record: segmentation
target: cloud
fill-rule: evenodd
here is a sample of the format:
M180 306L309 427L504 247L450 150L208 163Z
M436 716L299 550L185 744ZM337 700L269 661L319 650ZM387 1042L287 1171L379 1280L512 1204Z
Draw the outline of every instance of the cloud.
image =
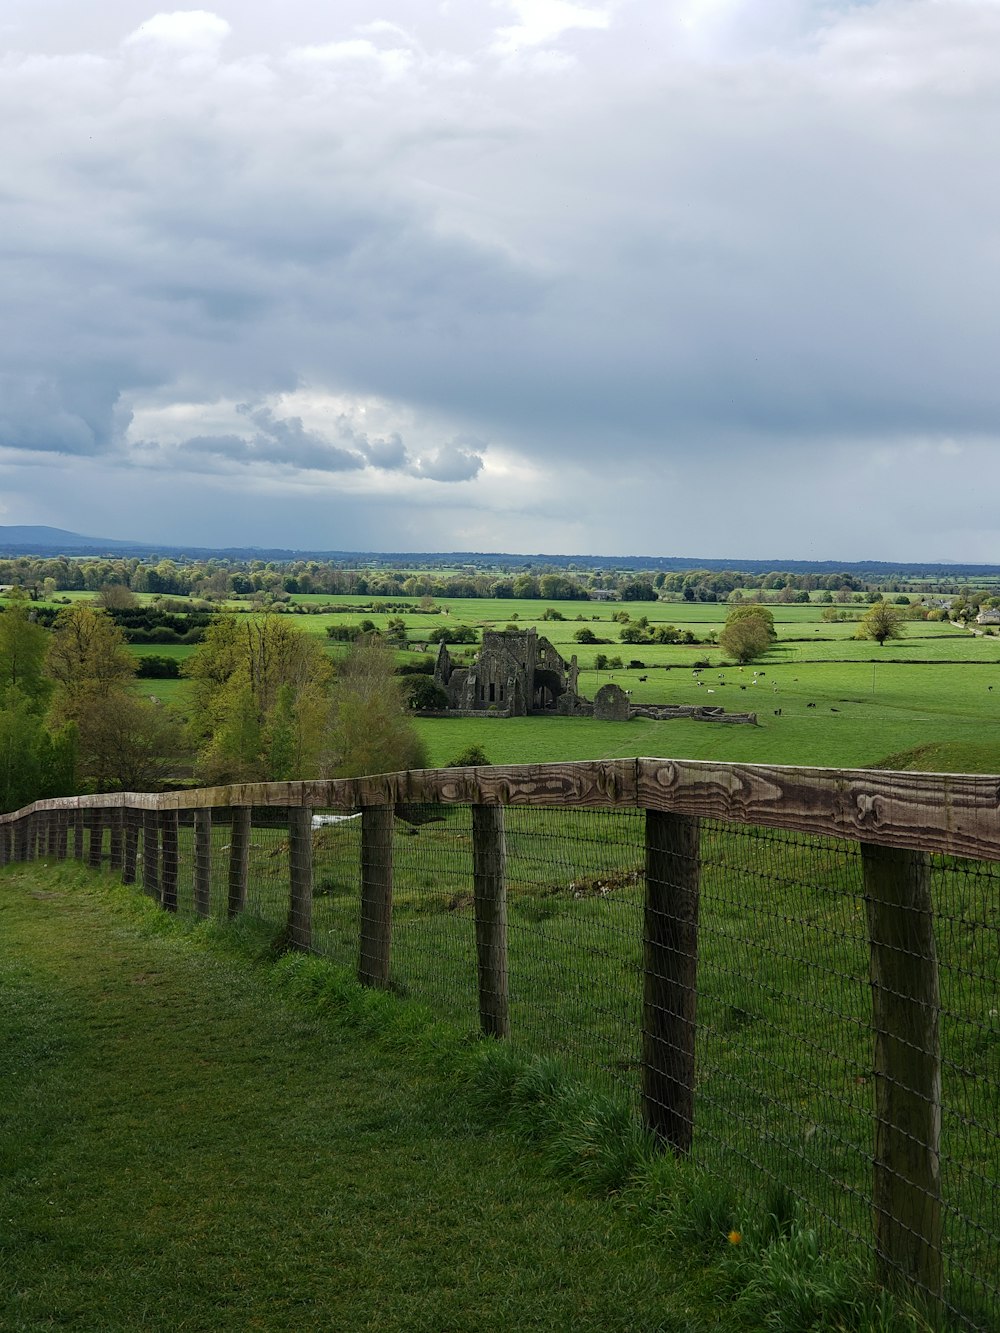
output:
M157 13L134 30L122 43L125 48L153 45L159 45L181 51L191 50L214 51L231 33L230 23L211 12L202 10L188 10Z
M472 480L482 471L485 462L480 451L483 444L461 440L453 440L421 456L416 462L413 468L414 475L435 481L452 482Z
M29 494L50 459L74 470L64 503L120 489L133 513L141 474L168 466L210 488L215 470L242 498L272 488L277 514L297 533L302 488L350 491L368 545L417 529L431 546L448 546L450 534L546 533L546 540L650 548L705 536L731 550L754 537L747 506L794 543L867 541L898 549L946 470L975 457L984 496L1000 486L997 304L1000 267L992 220L1000 210L1000 112L990 55L1000 42L1000 6L981 0L777 0L767 7L708 0L498 4L472 0L447 12L386 0L376 21L362 0L331 7L221 0L212 9L155 13L138 28L130 5L66 8L59 25L23 3L12 10L18 33L0 73L0 266L9 336L0 350L0 444L10 452L10 493ZM817 515L806 485L831 466L865 479L876 448L892 481L877 494L837 492L847 508ZM46 520L80 528L72 511ZM914 441L950 441L921 455Z
M610 25L610 16L606 10L571 3L567 0L507 0L507 4L516 12L519 23L497 29L493 50L502 55L510 55L524 48L546 45L571 30L604 30Z

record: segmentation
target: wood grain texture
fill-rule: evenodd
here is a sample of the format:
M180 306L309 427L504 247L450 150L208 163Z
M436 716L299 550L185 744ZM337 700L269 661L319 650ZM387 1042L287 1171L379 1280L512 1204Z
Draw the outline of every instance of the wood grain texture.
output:
M503 805L473 805L472 810L474 909L478 976L480 1025L484 1035L500 1039L510 1036L508 979L506 872L506 844Z
M201 809L195 812L194 833L194 870L193 893L194 905L196 914L202 917L210 916L211 876L212 824L211 810Z
M942 1214L940 1157L942 1077L940 1038L940 991L928 857L921 852L863 844L862 857L869 938L874 1040L875 1100L875 1136L872 1198L878 1280L885 1286L914 1282L935 1299L942 1293Z
M179 847L179 832L177 811L172 810L160 811L161 861L160 902L165 911L178 912Z
M162 794L129 793L61 798L37 803L0 817L0 827L34 812L125 809L136 811L189 810L253 806L353 810L399 804L523 805L563 809L642 808L837 837L868 843L1000 861L1000 776L964 775L791 767L652 758L590 762L425 770L340 780L242 784Z
M643 941L642 1103L644 1124L679 1156L690 1153L695 1123L695 1076L700 849L700 822L695 818L651 809L646 815L644 936Z
M386 989L390 983L393 893L393 812L390 807L374 805L365 809L362 816L361 845L360 936L358 979L362 985Z
M228 886L227 915L231 920L245 910L248 883L249 861L251 829L251 810L247 807L234 807L232 811L231 824L230 853L228 871Z
M312 947L312 910L313 888L311 808L293 807L288 810L288 842L290 891L286 935L288 945L292 948L309 952Z
M701 761L644 759L639 762L638 801L643 807L884 845L1000 860L1000 777L710 763Z

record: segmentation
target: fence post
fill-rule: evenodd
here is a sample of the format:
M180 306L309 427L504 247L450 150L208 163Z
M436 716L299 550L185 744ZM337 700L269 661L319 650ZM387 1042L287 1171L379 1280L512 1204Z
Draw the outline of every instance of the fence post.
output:
M393 806L366 806L362 812L361 845L361 900L359 980L363 985L385 988L389 985L391 951L393 870L392 859Z
M159 900L159 822L158 813L154 810L143 810L143 849L142 853L143 875L143 891L155 899Z
M30 861L37 858L38 827L36 814L32 813L27 816L25 820L26 829L25 842L25 860Z
M875 1048L875 1127L873 1201L877 1281L889 1287L909 1280L934 1300L942 1295L942 1215L940 1185L941 1079L939 980L930 889L929 857L923 852L862 843L861 848L869 938Z
M44 846L44 855L48 858L54 858L56 849L56 831L55 827L56 819L55 812L50 810L45 812L42 816L42 839Z
M160 815L162 846L162 859L160 901L164 910L176 913L178 909L178 879L179 857L178 814L176 810L163 810Z
M65 811L59 810L52 815L53 824L52 829L53 852L56 860L63 861L67 858L67 836L68 826L67 815Z
M227 911L229 918L233 918L243 912L246 906L251 828L251 809L247 807L231 807L232 824L231 831L228 884L228 902Z
M121 808L116 808L109 813L110 838L109 853L109 868L112 873L120 873L123 865L123 812Z
M11 848L10 823L4 823L0 825L0 867L6 866L9 862L11 858Z
M124 884L134 884L136 880L136 873L139 815L137 811L128 810L123 812L124 816L124 830L121 881Z
M288 812L290 888L289 909L286 936L288 946L308 952L312 947L312 808L291 807Z
M210 808L196 810L194 816L194 881L193 892L195 913L203 918L210 915L212 823Z
M645 1125L679 1155L690 1152L693 1137L694 1109L698 923L700 865L700 824L697 818L652 810L646 810L643 1027L642 1034L642 1105Z
M510 1036L507 948L506 849L503 805L472 805L474 908L479 986L479 1008L481 1031L488 1036L505 1039Z
M84 811L78 807L73 813L73 857L78 861L82 861L84 857Z
M89 868L97 870L101 868L104 829L102 813L97 809L91 809L87 815L87 823L89 834L87 862Z
M13 831L13 859L18 862L25 862L28 858L27 844L28 840L28 818L23 816L15 821Z

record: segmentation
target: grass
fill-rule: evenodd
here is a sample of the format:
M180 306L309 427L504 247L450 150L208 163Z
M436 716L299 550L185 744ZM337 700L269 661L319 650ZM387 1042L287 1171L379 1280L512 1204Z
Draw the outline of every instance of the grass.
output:
M494 763L562 761L646 754L703 759L841 767L885 766L889 756L905 754L910 764L972 765L971 771L1000 771L1000 747L984 739L1000 721L1000 637L972 635L945 622L909 622L902 638L882 646L855 639L856 623L822 623L819 605L771 606L779 638L757 669L725 666L717 645L624 645L612 615L623 609L656 625L672 623L703 638L721 628L728 608L722 603L554 603L564 621L542 621L545 602L486 599L440 599L449 616L421 613L414 598L405 619L411 644L441 625L463 623L482 628L535 627L567 655L579 656L582 692L590 698L610 678L631 692L635 703L720 704L730 711L753 711L758 727L726 727L694 721L603 723L581 718L481 719L417 719L433 767L443 764L473 743L482 745ZM343 612L302 615L298 621L307 632L324 636L327 624L353 624L366 617L381 627L394 612L369 612L370 598L320 597L297 597L293 602L342 605ZM186 681L137 681L136 689L185 710ZM644 663L641 668L595 672L597 651ZM133 651L185 659L194 649L177 645L145 645ZM601 646L579 646L572 637L584 624L612 643ZM694 663L708 660L713 665L696 676ZM343 649L330 644L333 657Z
M620 1329L695 1333L763 1329L920 1333L929 1328L918 1313L873 1292L857 1259L833 1259L798 1222L791 1199L775 1192L748 1200L699 1168L658 1153L621 1098L582 1083L551 1059L527 1059L506 1045L465 1043L418 1007L359 987L322 959L269 954L267 932L250 918L228 929L186 925L78 867L8 869L0 877L0 977L5 1015L0 1150L5 1192L0 1249L0 1323L12 1329Z
M751 1193L763 1183L789 1191L801 1204L803 1223L818 1230L829 1256L846 1259L868 1242L872 1096L868 949L858 851L836 842L705 823L702 838L696 1162L709 1174ZM643 820L640 812L547 812L512 808L507 811L510 985L514 1057L544 1059L554 1052L579 1076L637 1106L641 981ZM950 1271L957 1289L963 1268L995 1292L998 1277L992 1237L1000 1220L988 1183L998 1171L993 1104L1000 1081L1000 1028L995 1017L996 877L982 866L936 857L933 884L942 991L944 1182ZM478 1019L471 886L471 830L468 810L454 809L414 829L398 824L394 847L393 985L471 1035ZM354 969L358 948L359 821L348 821L314 833L315 946L342 968ZM248 910L277 931L287 911L288 843L282 828L254 827ZM225 902L228 829L214 825L213 897L219 907ZM181 906L190 910L190 833L182 829Z
M158 914L139 915L86 872L67 867L57 872L10 870L2 875L3 1104L0 1113L4 1197L0 1255L0 1326L11 1329L549 1329L562 1328L696 1330L712 1316L711 1282L696 1299L641 1225L581 1189L566 1189L540 1173L534 1154L502 1132L485 1133L470 1103L457 1101L427 1052L457 1043L426 1024L414 1058L412 1018L393 1029L362 1001L340 1023L274 990L268 975L233 953L224 961Z

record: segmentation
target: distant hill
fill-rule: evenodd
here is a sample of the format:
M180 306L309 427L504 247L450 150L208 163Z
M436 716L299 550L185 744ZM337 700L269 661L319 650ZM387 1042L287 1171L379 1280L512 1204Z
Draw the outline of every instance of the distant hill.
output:
M591 570L642 571L733 570L757 575L775 571L803 574L849 573L864 579L888 580L893 578L966 579L1000 575L1000 565L964 564L953 562L912 562L764 559L621 555L613 556L506 553L500 552L401 552L309 550L287 548L178 546L95 537L46 526L0 526L0 555L76 556L93 555L203 559L214 557L237 561L260 560L280 562L304 559L329 560L350 566L421 569L470 567L481 570L561 569L574 567Z
M118 551L134 548L136 544L103 538L95 538L57 528L45 526L0 526L0 551L27 554L55 553L76 554L81 552Z

